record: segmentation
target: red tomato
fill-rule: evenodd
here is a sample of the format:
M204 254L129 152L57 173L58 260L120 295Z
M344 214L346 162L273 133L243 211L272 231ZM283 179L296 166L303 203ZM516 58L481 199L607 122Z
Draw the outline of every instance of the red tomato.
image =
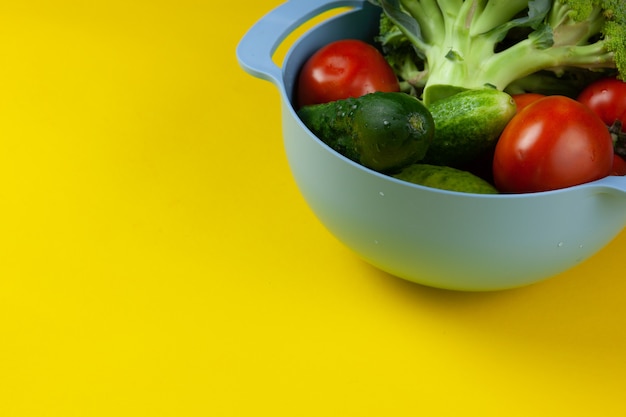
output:
M614 156L612 138L607 128L600 118L584 105L572 99L562 96L548 96L529 105L514 117L505 128L496 146L493 163L494 183L501 192L519 193L545 191L563 188L595 180L610 175Z
M592 83L584 89L578 97L578 101L584 104L600 117L607 126L612 126L616 120L620 120L626 130L626 82L613 78L605 78Z
M625 176L626 174L626 162L623 158L618 155L614 155L614 160L613 162L611 175L620 176Z
M323 47L307 60L300 72L297 89L297 100L299 106L323 103L351 97L357 97L377 91L388 92L396 92L400 90L396 75L383 56L374 46L359 40L348 39L333 42Z
M518 114L522 109L526 107L533 102L538 100L546 96L541 94L535 93L523 93L517 94L512 96L516 104Z

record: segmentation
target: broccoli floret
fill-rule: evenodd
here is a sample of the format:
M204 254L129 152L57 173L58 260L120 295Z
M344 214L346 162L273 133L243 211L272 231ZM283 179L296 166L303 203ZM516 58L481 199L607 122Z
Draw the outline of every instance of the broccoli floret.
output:
M584 80L590 79L599 74L614 74L623 79L626 75L626 2L622 0L369 0L382 8L379 42L396 74L406 83L428 104L456 91L489 87L510 91L549 90L556 88L556 84L565 82L568 89L575 89Z

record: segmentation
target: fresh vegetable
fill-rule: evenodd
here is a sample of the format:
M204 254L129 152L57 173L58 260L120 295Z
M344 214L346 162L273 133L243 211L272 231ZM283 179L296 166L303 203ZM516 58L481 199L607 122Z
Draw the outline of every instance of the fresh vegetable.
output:
M614 155L614 159L612 167L611 175L620 176L625 176L626 174L626 160L618 155Z
M626 82L613 78L604 78L588 85L581 93L577 99L588 107L602 119L607 126L613 126L616 121L620 122L622 127L626 127Z
M539 78L536 82L547 89L560 83L560 78L568 79L572 73L581 72L583 80L600 72L626 74L626 2L622 0L453 0L369 0L383 9L378 39L389 62L405 87L411 87L416 94L421 94L426 105L459 91L491 86L501 90L514 87L518 83L524 84L525 77ZM554 76L542 77L542 71Z
M578 96L578 100L597 114L608 127L613 139L613 150L621 158L616 157L614 165L618 167L613 171L622 172L622 162L626 156L626 82L613 78L605 78L596 81L588 85Z
M562 96L548 96L532 103L516 115L505 128L496 146L493 161L493 175L496 188L501 192L514 193L536 192L563 188L595 180L610 175L614 157L612 137L600 118L584 105L570 98Z
M298 115L306 126L319 138L335 150L347 157L369 168L382 172L392 172L422 159L431 143L434 131L434 121L428 109L415 97L399 92L375 92L360 97L333 101L328 103L306 106L298 110Z
M539 99L545 97L545 95L537 93L519 93L521 94L516 94L512 96L515 102L518 114L522 109L526 107L530 104Z
M435 135L423 162L435 165L444 165L460 168L492 149L506 125L516 113L515 103L509 94L490 88L476 90L470 90L462 92L438 101L428 107L435 122Z
M414 164L404 168L400 173L393 176L396 178L413 183L426 186L445 190L470 193L487 194L497 194L498 192L495 187L486 181L466 171L444 166L439 166L424 164Z
M622 159L626 157L626 82L613 78L605 78L594 82L588 85L579 95L578 100L589 108L602 119L604 123L608 126L613 138L614 148L614 152L621 157L616 161L616 165L620 168ZM616 171L621 172L619 168Z
M601 118L608 127L613 137L615 153L622 157L620 159L626 158L626 82L613 78L606 78L594 82L588 85L581 93L577 99L588 107ZM616 163L620 166L620 160Z
M359 40L347 39L333 42L323 47L311 56L305 63L299 74L297 93L298 106L324 103L341 99L360 96L377 91L388 92L399 92L399 84L396 76L381 53L374 46Z

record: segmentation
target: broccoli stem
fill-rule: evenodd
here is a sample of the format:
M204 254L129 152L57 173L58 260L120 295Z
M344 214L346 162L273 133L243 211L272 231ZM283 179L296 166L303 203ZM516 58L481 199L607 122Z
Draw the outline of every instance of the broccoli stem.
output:
M514 81L542 70L550 70L558 73L568 67L595 69L615 68L614 53L606 50L604 42L599 41L589 45L569 45L546 48L539 47L533 39L526 39L500 52L493 53L493 39L478 37L473 39L469 38L464 44L456 42L455 57L450 57L450 51L431 49L427 56L428 62L432 64L429 71L430 75L424 88L423 99L427 105L445 96L452 85L457 90L491 87L503 90Z
M445 31L443 30L445 26L443 13L439 6L435 0L426 0L418 2L402 0L401 4L411 16L428 16L428 19L419 19L419 23L421 32L421 37L415 37L410 33L406 33L420 50L425 51L431 47L424 39L443 39L445 36Z
M475 12L476 16L471 25L471 35L474 36L493 30L493 29L510 22L520 11L528 7L528 0L510 0L506 1L495 1L481 2L477 2L477 8Z
M503 90L510 84L516 80L545 69L549 69L557 73L568 67L572 67L592 69L615 68L613 53L606 50L602 41L588 45L541 48L531 39L524 40L498 53L493 53L493 43L491 39L478 37L474 39L469 39L464 49L455 51L464 59L458 60L443 57L446 51L437 51L439 56L427 56L429 62L434 63L424 89L423 99L428 104L442 97L449 88L442 91L443 86L455 86L458 90L491 87ZM462 46L457 42L457 48Z

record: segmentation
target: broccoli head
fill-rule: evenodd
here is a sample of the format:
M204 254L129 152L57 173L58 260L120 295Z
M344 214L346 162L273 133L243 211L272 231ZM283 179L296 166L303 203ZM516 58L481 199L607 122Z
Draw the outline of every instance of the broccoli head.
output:
M382 8L379 41L390 63L405 86L418 95L428 104L457 91L489 87L512 91L549 91L561 88L573 92L591 78L610 74L626 78L626 2L622 0L369 0Z

